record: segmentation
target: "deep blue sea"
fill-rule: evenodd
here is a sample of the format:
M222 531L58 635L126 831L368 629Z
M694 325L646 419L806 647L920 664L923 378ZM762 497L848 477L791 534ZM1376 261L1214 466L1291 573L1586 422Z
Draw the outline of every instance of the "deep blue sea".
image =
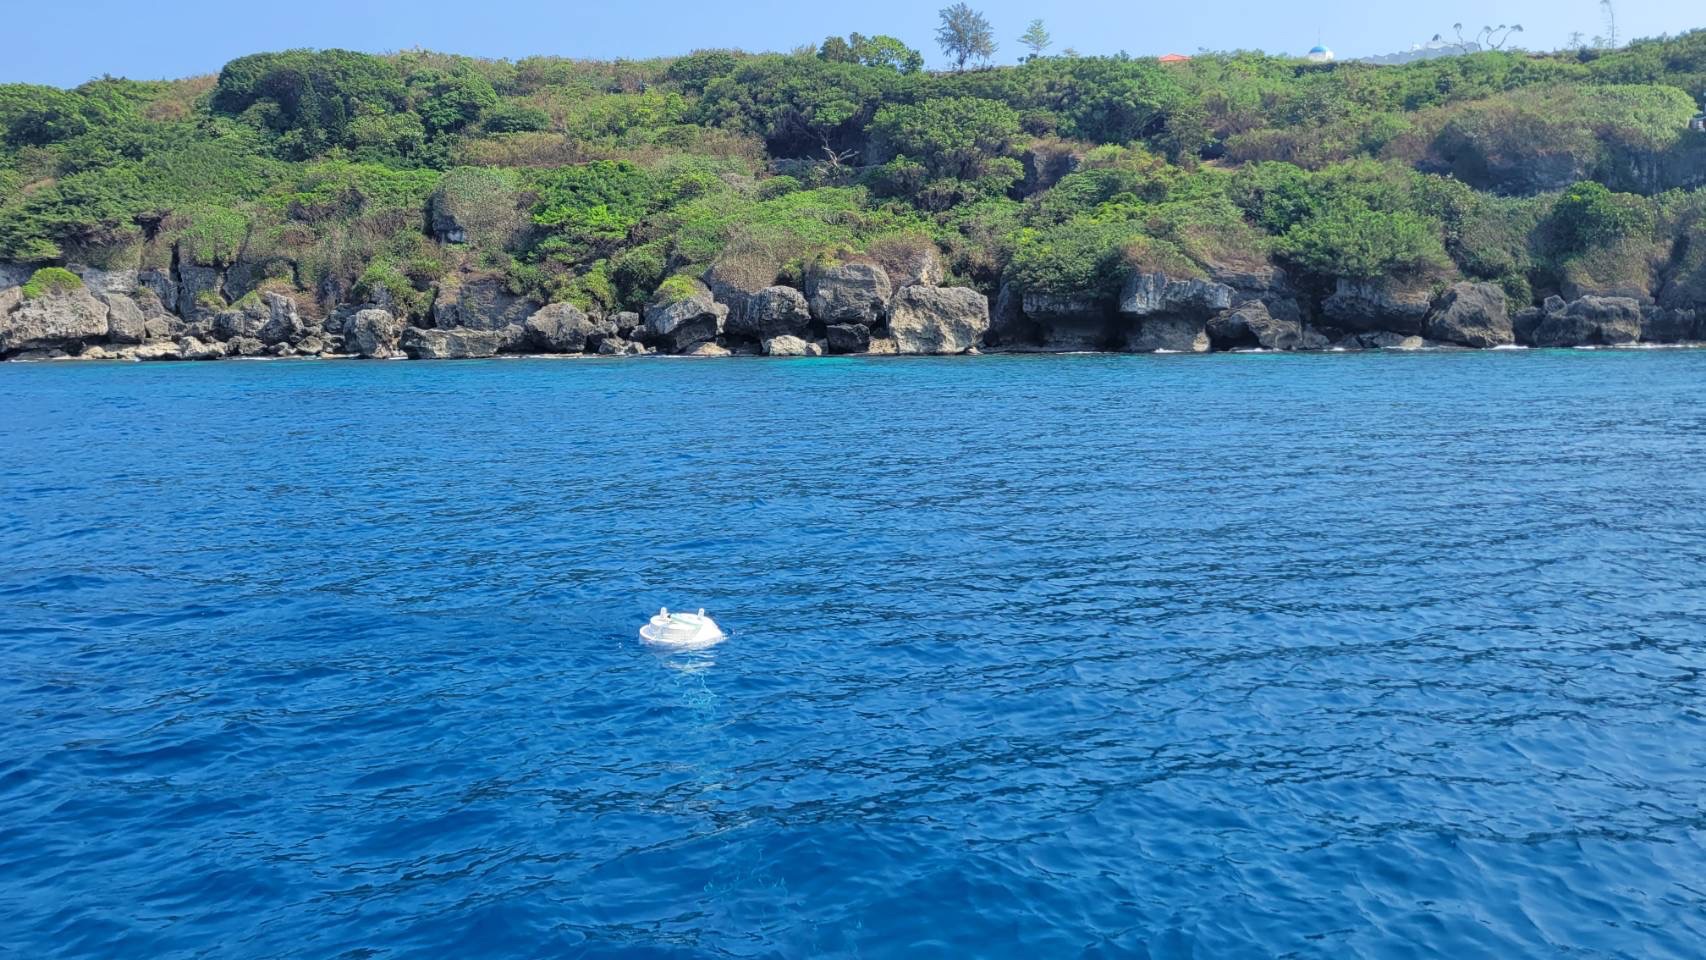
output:
M1534 351L1441 354L1008 357L913 359L8 364L0 372L0 952L5 957L953 957L1697 958L1706 952L1706 351ZM640 644L635 629L660 606L711 611L731 638L699 655L664 655Z

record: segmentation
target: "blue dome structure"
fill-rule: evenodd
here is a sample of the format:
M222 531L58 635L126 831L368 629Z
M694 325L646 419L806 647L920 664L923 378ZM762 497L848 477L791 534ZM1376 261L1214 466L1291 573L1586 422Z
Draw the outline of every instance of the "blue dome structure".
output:
M1318 44L1306 54L1305 59L1312 62L1321 63L1330 62L1335 59L1334 53L1328 48L1323 45Z

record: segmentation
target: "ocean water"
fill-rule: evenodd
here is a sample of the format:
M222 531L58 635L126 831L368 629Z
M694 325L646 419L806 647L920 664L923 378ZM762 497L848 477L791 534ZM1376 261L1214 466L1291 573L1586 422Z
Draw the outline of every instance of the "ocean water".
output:
M0 956L46 957L1698 957L1706 952L1706 351L1533 351L1415 355L729 360L3 365L0 375ZM661 605L711 611L732 635L710 652L670 656L641 646L634 630Z

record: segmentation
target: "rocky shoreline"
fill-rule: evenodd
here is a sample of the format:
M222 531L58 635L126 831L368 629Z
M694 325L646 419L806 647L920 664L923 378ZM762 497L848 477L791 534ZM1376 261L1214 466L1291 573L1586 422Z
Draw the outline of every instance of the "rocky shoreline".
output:
M539 354L732 356L942 355L984 352L1203 352L1248 349L1286 351L1604 346L1706 342L1706 318L1693 308L1666 307L1639 291L1583 292L1569 301L1558 295L1512 313L1502 288L1485 282L1339 280L1331 290L1311 296L1295 288L1279 267L1213 271L1209 276L1173 277L1161 272L1132 272L1114 300L1002 289L994 301L967 287L944 287L937 259L927 254L910 263L830 262L810 267L799 287L752 283L714 267L698 278L676 276L665 282L643 311L598 315L567 303L538 304L515 296L496 278L473 275L437 287L429 313L411 323L389 301L343 304L321 315L304 298L258 285L225 302L243 281L233 269L107 270L72 265L60 284L31 284L33 268L0 263L0 357L12 360L95 359L150 361L296 356L450 359Z

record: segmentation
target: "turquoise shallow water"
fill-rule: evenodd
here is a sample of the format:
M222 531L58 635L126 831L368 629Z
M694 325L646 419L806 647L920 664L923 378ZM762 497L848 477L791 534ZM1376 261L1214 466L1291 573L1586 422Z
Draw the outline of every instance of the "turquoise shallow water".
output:
M1706 927L1706 352L1563 352L1424 355L978 358L974 360L323 362L0 366L0 954L24 957L820 956L1699 957ZM711 609L733 636L709 654L668 657L640 647L633 631L660 605Z

